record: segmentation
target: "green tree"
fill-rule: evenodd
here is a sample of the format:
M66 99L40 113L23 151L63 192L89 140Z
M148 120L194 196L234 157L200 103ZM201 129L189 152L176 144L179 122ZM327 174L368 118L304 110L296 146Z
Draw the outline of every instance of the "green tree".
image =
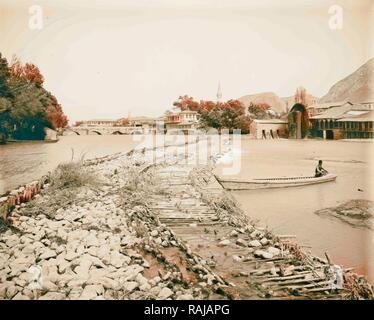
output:
M44 127L50 127L50 124L46 118L46 110L51 101L48 92L41 87L39 87L35 84L29 83L24 89L15 96L10 114L14 124L14 130L11 135L16 139L28 140L43 139L45 135L44 131ZM18 86L19 82L23 82L23 80L19 80L12 83Z

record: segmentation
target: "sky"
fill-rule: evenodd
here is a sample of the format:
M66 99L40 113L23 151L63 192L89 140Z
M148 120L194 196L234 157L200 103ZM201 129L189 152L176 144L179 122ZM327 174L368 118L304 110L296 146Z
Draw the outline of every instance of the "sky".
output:
M220 81L224 100L239 98L244 95L262 92L274 92L280 96L292 96L298 86L304 86L308 92L316 96L323 96L335 82L348 75L374 56L374 42L368 41L374 37L374 1L370 0L226 0L173 0L104 0L0 0L0 52L10 60L15 53L23 63L32 62L39 67L45 78L45 87L55 95L71 121L101 118L116 118L140 115L159 116L172 107L172 103L181 95L187 94L197 99L214 99ZM37 30L29 28L30 13L29 9L33 4L42 7L43 29ZM329 24L334 13L328 12L332 5L341 6L343 14L342 29L332 29Z

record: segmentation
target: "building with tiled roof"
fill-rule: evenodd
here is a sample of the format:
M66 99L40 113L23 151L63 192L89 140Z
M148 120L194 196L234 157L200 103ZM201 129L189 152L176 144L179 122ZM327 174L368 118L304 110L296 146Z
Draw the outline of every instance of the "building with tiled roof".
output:
M325 110L325 111L310 118L311 124L311 131L313 136L329 139L356 139L373 138L373 113L374 103L370 102L360 103L353 103L348 102L343 105L331 107Z

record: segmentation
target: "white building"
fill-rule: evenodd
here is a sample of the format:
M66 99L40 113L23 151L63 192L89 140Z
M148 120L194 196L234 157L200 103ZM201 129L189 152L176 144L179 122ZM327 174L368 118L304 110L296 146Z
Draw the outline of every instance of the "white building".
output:
M288 121L280 119L268 119L266 120L254 119L250 126L250 134L254 136L254 138L259 139L276 139L281 137L285 137L287 133L287 127Z

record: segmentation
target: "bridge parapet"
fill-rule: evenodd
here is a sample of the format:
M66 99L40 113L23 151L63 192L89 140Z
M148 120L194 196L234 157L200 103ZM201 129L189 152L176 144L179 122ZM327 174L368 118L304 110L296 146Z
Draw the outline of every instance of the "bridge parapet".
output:
M79 135L95 135L93 134L101 135L105 135L120 134L124 135L129 134L141 134L146 133L145 129L141 127L115 126L117 127L89 126L80 126L76 127L71 127L64 129L62 134L65 135L70 135L74 134Z

